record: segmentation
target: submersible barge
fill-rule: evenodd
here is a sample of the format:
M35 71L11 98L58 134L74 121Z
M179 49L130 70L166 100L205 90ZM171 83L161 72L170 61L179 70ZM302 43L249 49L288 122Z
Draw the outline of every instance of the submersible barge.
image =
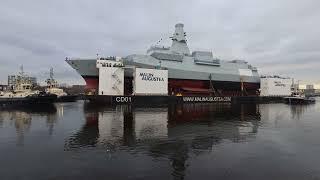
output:
M107 105L117 105L126 104L131 105L148 106L172 104L182 104L205 103L230 103L234 104L249 103L282 103L284 98L277 96L270 97L252 96L236 96L230 97L196 96L119 96L97 95L86 95L85 99L93 103Z

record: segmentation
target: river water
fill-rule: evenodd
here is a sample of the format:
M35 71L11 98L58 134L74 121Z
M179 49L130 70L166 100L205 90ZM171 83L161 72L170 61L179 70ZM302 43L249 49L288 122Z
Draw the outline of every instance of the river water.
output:
M245 104L241 105L221 104L188 104L172 106L141 108L128 106L108 107L97 106L80 101L73 103L62 103L40 108L28 108L0 110L0 180L13 179L110 179L279 179L320 179L320 107L319 102L312 105L260 104Z

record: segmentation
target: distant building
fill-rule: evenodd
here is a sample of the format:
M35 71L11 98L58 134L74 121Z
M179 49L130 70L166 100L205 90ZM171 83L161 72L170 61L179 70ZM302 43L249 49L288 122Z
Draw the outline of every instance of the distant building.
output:
M0 91L6 91L8 87L7 85L0 85Z
M320 95L320 84L293 84L293 88L292 89L297 92L307 95Z
M315 94L320 95L320 84L314 84L314 86Z
M62 88L71 88L73 86L66 84L68 83L63 83L59 84L59 87Z
M314 95L315 93L314 85L312 84L310 85L306 85L306 87L305 92L304 90L305 95Z
M306 85L306 89L314 89L314 85L312 84L308 84L310 85Z
M7 84L10 88L11 87L13 86L16 79L16 76L14 75L9 75L8 78Z
M16 75L9 75L8 78L8 88L12 88L13 87L18 76ZM37 79L38 78L34 77L27 76L25 77L27 81L30 81L33 86L37 86L38 85L37 83Z
M306 90L307 87L306 86L308 85L304 84L300 84L298 85L299 89L300 90L302 91Z

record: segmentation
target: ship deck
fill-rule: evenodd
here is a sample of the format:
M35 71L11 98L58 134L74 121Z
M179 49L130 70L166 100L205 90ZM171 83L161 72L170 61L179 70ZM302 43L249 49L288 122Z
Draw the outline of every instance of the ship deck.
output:
M120 96L98 95L87 95L84 99L92 103L111 105L127 104L132 105L141 105L145 106L154 105L177 104L192 103L279 103L283 102L283 97L271 97L249 96L236 96L232 97L224 96L140 96Z

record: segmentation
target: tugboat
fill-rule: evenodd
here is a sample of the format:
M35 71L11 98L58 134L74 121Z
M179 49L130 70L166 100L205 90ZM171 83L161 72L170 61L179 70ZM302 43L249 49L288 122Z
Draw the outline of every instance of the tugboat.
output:
M284 98L285 103L290 104L310 104L315 103L315 98L309 97L305 97L307 96L300 94L302 93L294 92L291 96L285 97Z
M53 94L47 94L47 93L36 90L32 90L32 86L33 87L31 82L24 73L23 71L23 67L21 67L21 72L17 75L13 85L12 90L7 91L3 92L0 92L0 105L2 106L15 105L31 105L44 104L48 104L52 103L56 100L57 96Z
M57 96L56 102L75 102L77 100L77 96L75 95L68 95L63 89L59 88L58 89L58 84L56 80L53 78L54 74L53 72L53 68L51 68L50 71L50 78L46 79L47 87L45 91L45 92L49 94L53 94Z

